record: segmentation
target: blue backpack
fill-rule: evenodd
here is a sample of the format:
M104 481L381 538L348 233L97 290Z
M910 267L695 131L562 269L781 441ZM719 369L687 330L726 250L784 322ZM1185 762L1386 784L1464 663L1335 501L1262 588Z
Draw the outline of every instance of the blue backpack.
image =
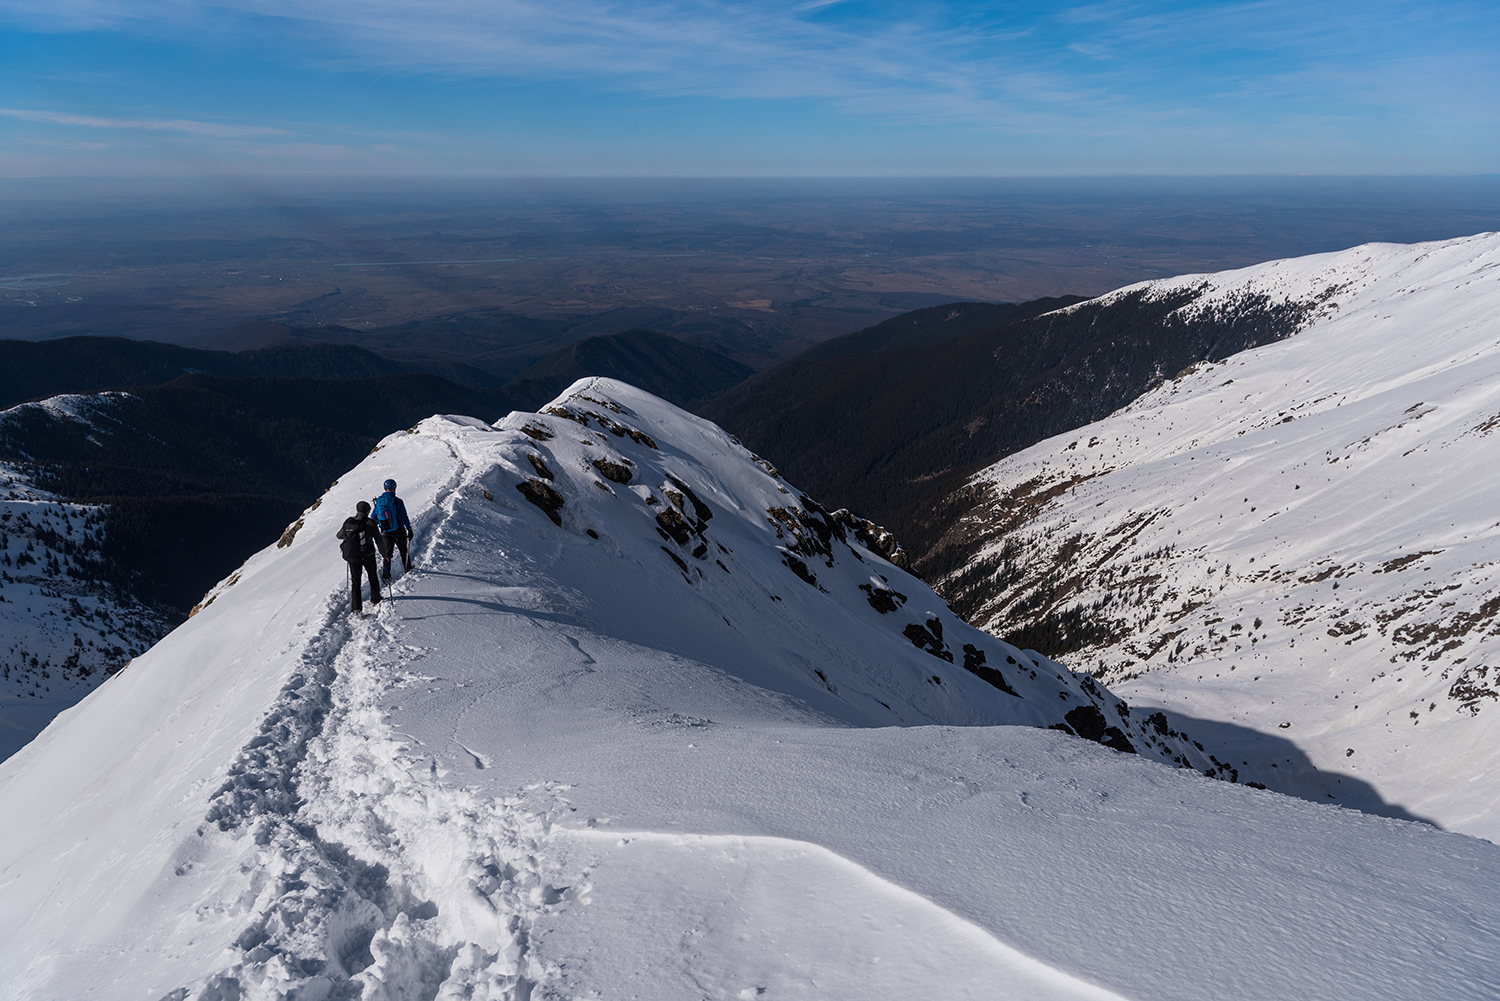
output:
M392 533L398 530L398 521L395 495L385 491L374 500L372 515L383 533Z

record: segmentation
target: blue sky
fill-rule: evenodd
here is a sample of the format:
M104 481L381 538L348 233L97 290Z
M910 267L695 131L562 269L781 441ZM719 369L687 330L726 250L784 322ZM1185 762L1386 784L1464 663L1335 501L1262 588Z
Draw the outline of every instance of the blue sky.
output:
M228 0L210 5L171 0L0 0L0 176L520 175L839 176L1226 174L1469 174L1500 172L1500 12L1489 2L1109 2L1076 6L1029 3L762 2L551 0Z

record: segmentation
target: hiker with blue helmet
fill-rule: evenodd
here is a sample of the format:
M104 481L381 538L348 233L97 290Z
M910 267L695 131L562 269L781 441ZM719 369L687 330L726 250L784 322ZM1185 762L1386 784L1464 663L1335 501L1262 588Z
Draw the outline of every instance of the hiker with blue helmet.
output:
M395 493L397 485L395 479L386 479L383 484L383 493L374 500L373 518L379 528L378 544L383 561L382 578L388 582L391 578L391 562L394 548L399 547L404 570L409 573L411 566L408 551L408 543L413 537L413 531L403 502Z

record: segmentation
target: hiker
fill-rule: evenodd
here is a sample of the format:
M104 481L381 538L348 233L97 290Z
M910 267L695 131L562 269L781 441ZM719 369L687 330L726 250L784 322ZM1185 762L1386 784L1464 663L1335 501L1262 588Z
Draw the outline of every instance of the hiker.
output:
M413 531L403 502L395 493L397 485L395 479L386 479L383 484L383 493L374 500L374 519L379 527L380 534L377 540L383 561L382 578L388 582L391 578L391 563L394 548L399 547L404 571L409 573L411 566L408 551L408 543L413 537Z
M341 553L350 569L352 610L356 613L362 612L361 589L361 571L368 577L372 605L378 604L381 600L376 568L377 537L380 533L377 525L369 516L371 508L369 503L362 500L356 506L356 515L346 519L336 535L341 541Z

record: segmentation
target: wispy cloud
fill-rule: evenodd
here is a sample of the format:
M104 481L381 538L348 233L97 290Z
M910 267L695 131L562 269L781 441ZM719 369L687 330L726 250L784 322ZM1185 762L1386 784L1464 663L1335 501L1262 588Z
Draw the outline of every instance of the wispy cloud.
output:
M1371 136L1389 128L1392 113L1457 129L1461 110L1493 104L1500 85L1500 23L1491 0L1360 0L1101 0L1068 5L1034 0L951 0L914 4L883 0L634 0L213 0L0 0L0 20L39 30L114 30L158 36L252 39L260 51L337 71L537 81L610 92L741 100L809 100L878 121L1004 132L1113 135L1163 126L1204 131L1270 121L1307 132L1347 128L1358 118ZM234 136L285 134L206 122L99 120L99 127L172 129L186 134Z
M35 122L78 127L172 132L219 139L246 138L294 134L286 130L260 126L242 126L181 119L133 119L82 115L41 110L0 108L0 116Z

